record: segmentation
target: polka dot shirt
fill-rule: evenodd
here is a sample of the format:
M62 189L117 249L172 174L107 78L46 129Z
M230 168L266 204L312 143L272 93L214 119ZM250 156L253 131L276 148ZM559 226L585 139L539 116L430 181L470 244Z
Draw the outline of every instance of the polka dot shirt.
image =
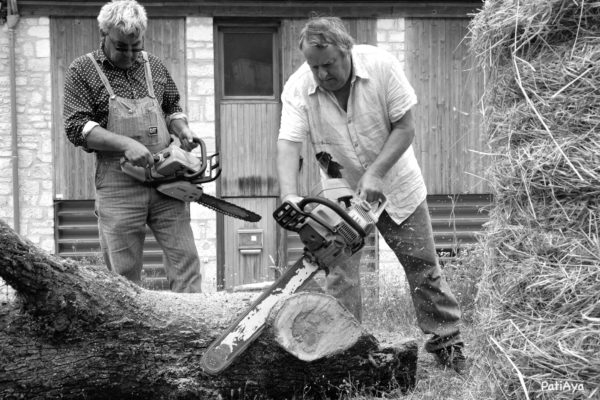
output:
M64 107L63 111L64 125L67 137L75 146L87 147L86 139L82 133L83 128L87 122L93 121L106 128L108 120L108 106L109 94L101 80L95 67L90 59L84 55L74 60L66 73L64 91ZM148 96L145 78L143 59L141 53L129 69L125 70L115 67L100 48L92 53L94 57L107 77L113 90L117 96L132 99L142 98ZM182 111L179 104L180 96L174 81L166 68L156 56L148 54L156 98L161 106L165 116Z

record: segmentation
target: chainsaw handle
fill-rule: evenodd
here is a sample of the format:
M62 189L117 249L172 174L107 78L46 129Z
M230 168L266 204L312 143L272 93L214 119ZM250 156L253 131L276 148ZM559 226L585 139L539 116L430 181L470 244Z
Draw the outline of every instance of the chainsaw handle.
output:
M200 150L201 154L201 163L202 163L200 168L197 172L189 174L188 173L184 173L184 177L186 177L186 179L193 179L198 177L204 174L207 166L206 148L205 144L203 140L197 137L194 137L194 142L198 143L199 145Z
M305 197L297 203L299 209L304 213L304 207L308 204L312 203L316 203L324 205L328 207L334 211L346 222L362 236L366 238L367 234L363 228L353 219L347 214L345 210L336 203L332 201L322 197ZM312 214L310 217L322 225L327 228L328 225Z
M376 204L377 202L377 208L375 209L371 208L370 213L375 217L375 221L378 221L381 215L386 207L388 203L388 200L386 196L382 194L382 197L375 202ZM372 203L370 207L373 207Z

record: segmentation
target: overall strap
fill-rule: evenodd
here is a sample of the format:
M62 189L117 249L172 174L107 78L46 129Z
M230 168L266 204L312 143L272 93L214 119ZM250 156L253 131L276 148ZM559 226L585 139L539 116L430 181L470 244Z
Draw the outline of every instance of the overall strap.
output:
M113 98L115 97L115 94L108 80L108 79L101 69L94 57L92 53L85 54L90 58L98 73L100 78L108 92L110 97Z
M155 96L152 77L148 55L146 51L142 51L142 56L144 60L144 66L146 83L149 97L154 98L155 98Z

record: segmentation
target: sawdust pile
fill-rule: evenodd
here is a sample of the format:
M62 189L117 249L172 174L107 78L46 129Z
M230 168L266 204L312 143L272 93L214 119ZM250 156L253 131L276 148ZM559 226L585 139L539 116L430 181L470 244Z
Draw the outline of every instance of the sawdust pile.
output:
M577 0L488 0L471 22L470 48L487 76L483 100L485 128L492 154L491 167L487 173L495 198L486 239L486 264L479 292L478 307L481 346L477 346L479 363L493 389L494 397L516 399L555 399L600 398L600 62L600 2Z

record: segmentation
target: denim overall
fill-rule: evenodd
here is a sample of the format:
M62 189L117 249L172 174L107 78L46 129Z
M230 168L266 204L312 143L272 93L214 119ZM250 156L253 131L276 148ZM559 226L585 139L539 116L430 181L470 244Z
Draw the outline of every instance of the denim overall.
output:
M162 194L154 188L123 173L120 168L120 159L124 154L117 152L97 151L97 159L95 180L96 194L95 212L98 217L98 222L102 252L108 268L136 283L140 283L143 263L143 247L146 234L146 224L151 229L164 254L163 259L171 291L179 292L201 292L200 263L190 224L189 208L186 203ZM142 52L148 96L137 99L128 99L115 95L110 83L91 53L87 55L92 61L110 96L108 121L106 129L114 133L132 138L143 144L153 153L163 149L169 145L170 138L161 107L155 96L148 56L146 52Z

